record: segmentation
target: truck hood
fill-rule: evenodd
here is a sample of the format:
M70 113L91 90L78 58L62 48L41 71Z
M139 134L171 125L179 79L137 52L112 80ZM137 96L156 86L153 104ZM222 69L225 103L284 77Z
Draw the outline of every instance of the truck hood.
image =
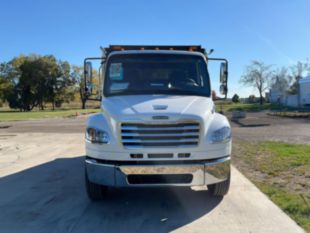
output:
M213 102L209 97L193 96L182 96L160 95L135 95L131 96L116 96L103 99L102 103L102 107L104 114L108 114L117 121L129 121L140 120L147 121L154 120L154 116L161 118L162 116L167 117L171 120L190 119L196 118L198 120L204 119L209 116L214 106Z

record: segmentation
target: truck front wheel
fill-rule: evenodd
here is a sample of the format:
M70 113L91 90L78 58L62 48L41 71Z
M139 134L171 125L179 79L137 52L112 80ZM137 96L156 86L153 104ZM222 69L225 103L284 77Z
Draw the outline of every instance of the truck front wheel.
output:
M228 180L222 181L222 182L210 185L207 186L210 194L212 195L210 196L223 196L227 194L229 190L230 186L230 174L228 178L226 179Z
M104 199L105 195L107 191L107 188L108 187L97 184L94 183L89 180L87 175L87 171L85 169L85 178L86 190L89 198L94 201L98 201Z

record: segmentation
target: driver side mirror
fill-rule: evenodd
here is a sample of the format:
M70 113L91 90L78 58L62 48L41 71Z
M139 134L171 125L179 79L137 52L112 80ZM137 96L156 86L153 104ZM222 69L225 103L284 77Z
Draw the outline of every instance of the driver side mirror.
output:
M85 62L84 65L84 93L86 97L88 97L92 95L92 63L90 62Z

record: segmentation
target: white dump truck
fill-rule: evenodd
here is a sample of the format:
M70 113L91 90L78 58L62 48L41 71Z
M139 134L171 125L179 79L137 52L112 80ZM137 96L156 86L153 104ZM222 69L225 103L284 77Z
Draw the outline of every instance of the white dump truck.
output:
M85 167L85 175L86 187L89 198L93 200L103 199L109 188L116 187L207 186L210 195L221 196L227 194L230 184L231 128L226 117L216 112L212 96L208 65L209 61L221 61L220 68L220 93L226 96L227 90L228 62L224 58L210 58L202 46L130 46L112 45L103 49L102 57L92 57L84 59L85 98L99 100L101 104L101 112L92 115L88 118L85 135L86 150ZM94 98L92 79L92 60L100 60L100 90Z

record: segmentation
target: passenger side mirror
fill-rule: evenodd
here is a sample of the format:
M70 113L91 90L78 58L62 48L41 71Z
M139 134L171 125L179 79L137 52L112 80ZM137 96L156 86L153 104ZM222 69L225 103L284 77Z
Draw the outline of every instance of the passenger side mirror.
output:
M228 73L228 66L227 62L222 62L220 68L220 84L221 82L220 89L220 93L226 97L228 91L227 87Z
M91 96L92 94L92 63L90 62L85 62L84 65L84 93L86 97Z
M227 64L226 62L222 62L220 68L220 81L222 84L227 83L228 73L228 69Z
M228 60L224 58L211 58L207 57L208 61L222 61L220 65L220 86L219 91L221 95L225 95L225 99L227 98L228 88Z

